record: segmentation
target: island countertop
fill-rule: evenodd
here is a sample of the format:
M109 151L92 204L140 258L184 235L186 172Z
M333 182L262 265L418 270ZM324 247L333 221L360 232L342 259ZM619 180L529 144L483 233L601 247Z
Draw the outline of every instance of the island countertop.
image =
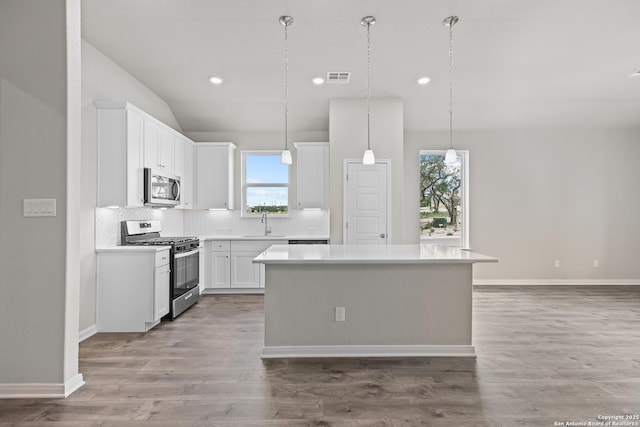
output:
M379 264L383 263L404 264L461 264L498 262L497 258L461 249L438 245L422 244L412 245L277 245L273 245L256 257L253 262L265 264Z

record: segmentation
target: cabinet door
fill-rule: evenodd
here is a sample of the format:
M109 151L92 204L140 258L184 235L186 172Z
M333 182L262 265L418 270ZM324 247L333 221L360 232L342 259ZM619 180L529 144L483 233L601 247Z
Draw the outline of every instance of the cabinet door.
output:
M211 259L211 274L209 280L209 284L208 288L229 288L231 284L230 275L231 268L230 263L230 252L212 252Z
M194 150L192 144L188 142L184 142L184 168L183 175L181 175L181 186L182 190L181 199L182 207L189 209L193 208L194 177L194 166L193 162Z
M169 313L170 293L170 268L168 264L155 269L153 304L154 310L154 316L153 321L158 321L165 315Z
M253 260L260 252L237 252L233 251L231 255L231 287L236 288L260 288L260 264L254 264Z
M174 159L174 141L175 137L173 133L167 129L162 127L159 129L158 146L158 165L165 170L171 173L175 174Z
M148 118L144 120L144 165L149 168L156 169L160 168L158 154L159 127L150 119Z
M174 151L174 166L173 170L175 175L183 178L185 170L185 144L184 140L180 137L176 136L174 139L173 149Z
M197 207L201 209L233 209L233 166L235 147L233 144L220 143L216 144L206 144L196 144L196 199Z
M126 199L126 206L131 207L141 207L144 203L143 188L144 184L143 175L143 169L144 165L143 161L144 127L144 120L141 114L135 111L126 110L126 126L127 130L126 145L127 156L126 181L127 190Z
M205 261L206 259L204 245L201 244L199 248L200 249L199 258L199 292L202 293L204 289L207 282Z
M328 209L328 191L329 187L328 174L328 167L329 163L328 152L329 148L327 143L296 143L297 157L297 183L297 209Z

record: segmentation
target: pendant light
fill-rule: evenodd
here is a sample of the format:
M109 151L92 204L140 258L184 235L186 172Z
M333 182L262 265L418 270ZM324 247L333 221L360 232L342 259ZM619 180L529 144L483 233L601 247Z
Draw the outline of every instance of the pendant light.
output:
M371 78L370 51L371 53L370 44L370 28L376 21L375 17L371 16L367 16L361 19L361 25L366 26L367 28L367 148L364 153L363 158L363 165L375 165L375 157L373 151L370 146L370 115L371 93L370 82Z
M284 15L280 17L279 20L280 24L284 26L284 68L285 72L284 87L284 148L281 154L281 164L292 165L292 158L290 150L288 148L288 27L294 23L293 17Z
M453 65L453 26L458 22L459 18L456 16L450 16L443 21L443 25L449 27L449 119L449 131L450 147L446 152L444 160L445 164L455 164L457 161L457 154L453 147L453 75L452 71Z

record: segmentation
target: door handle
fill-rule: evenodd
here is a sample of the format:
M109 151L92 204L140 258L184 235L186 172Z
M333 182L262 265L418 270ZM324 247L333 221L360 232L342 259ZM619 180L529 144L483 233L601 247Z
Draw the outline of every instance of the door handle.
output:
M380 236L381 238L385 238L386 237L385 233L381 233Z

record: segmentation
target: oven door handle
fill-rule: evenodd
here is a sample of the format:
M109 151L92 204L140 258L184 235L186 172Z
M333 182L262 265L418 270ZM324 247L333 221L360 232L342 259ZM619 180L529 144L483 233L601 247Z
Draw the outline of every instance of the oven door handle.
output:
M186 257L199 253L199 248L196 249L185 253L182 253L174 255L174 259L178 259Z

